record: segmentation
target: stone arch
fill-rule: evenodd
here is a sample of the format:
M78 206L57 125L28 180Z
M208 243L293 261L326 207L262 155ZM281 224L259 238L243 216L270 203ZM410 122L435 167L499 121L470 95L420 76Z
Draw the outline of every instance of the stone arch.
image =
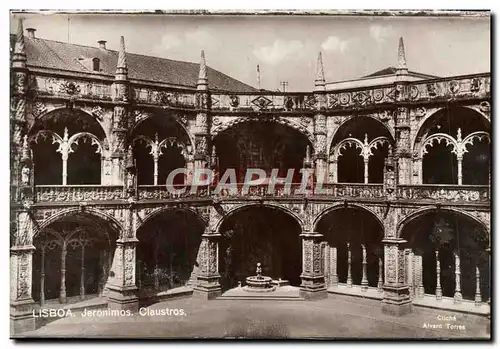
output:
M207 227L208 223L196 210L191 207L162 207L152 211L147 214L141 219L141 223L136 227L136 231L137 231L146 224L146 223L162 214L167 212L180 211L188 212L192 213L195 218L205 227Z
M217 127L212 131L211 136L212 140L218 135L223 132L237 125L242 123L254 121L265 122L272 122L293 128L294 129L304 135L309 141L313 146L315 143L315 139L313 134L305 127L295 122L279 117L280 116L265 118L255 118L246 116L242 116L230 121L223 124Z
M147 120L151 119L158 113L165 112L162 110L155 109L153 112L143 113L139 110L134 111L135 118L134 123L130 131L129 135L133 139L137 136L136 133L137 128L141 125ZM186 123L182 121L182 117L180 117L178 113L174 113L170 112L167 117L174 121L177 125L181 127L185 133L193 150L195 149L195 145L194 136L190 131L186 121Z
M419 121L418 125L416 128L411 140L411 144L413 152L418 151L417 147L419 147L419 142L421 142L421 138L422 130L427 121L439 114L441 112L447 109L447 105L442 107L438 108L426 113ZM457 109L463 108L475 112L483 118L487 125L491 125L491 121L486 114L480 111L475 108L468 106L458 106Z
M486 224L479 219L473 215L466 211L461 210L453 208L439 208L435 206L431 207L425 207L417 210L407 215L402 219L398 222L396 231L397 233L396 237L400 238L402 233L404 229L411 221L427 214L431 212L448 212L457 214L472 220L480 226L487 235L488 233L488 239L490 239L490 233L489 229Z
M385 237L385 231L384 224L380 217L372 210L365 206L353 203L349 203L347 206L343 203L337 203L327 208L322 211L314 218L312 226L316 232L318 223L325 217L330 213L338 209L347 208L356 208L361 210L367 213L372 216L379 224Z
M257 207L265 207L279 210L284 213L288 215L295 220L302 230L304 230L304 225L303 221L296 213L289 209L281 205L276 204L272 203L257 203L253 204L243 204L232 208L232 209L225 213L223 217L219 219L215 225L214 230L219 234L219 229L223 222L233 215L239 212L250 208Z
M92 114L85 110L80 108L71 108L63 107L55 108L55 107L43 113L38 116L33 118L31 125L30 125L27 133L29 137L34 136L37 131L36 127L42 119L49 119L55 116L58 112L62 112L66 111L79 113L89 120L93 120L94 124L99 125L99 128L103 136L104 136L103 141L105 141L109 144L110 139L110 135L107 131L103 124L99 121ZM98 138L100 136L94 135Z
M83 210L79 207L74 207L72 208L64 209L51 216L45 220L38 224L34 224L33 239L37 235L44 229L52 224L65 217L66 217L81 213L86 213L92 216L94 216L111 223L110 226L114 230L119 234L123 231L123 225L114 217L100 210L89 207L87 207Z
M391 137L389 138L389 142L390 144L394 144L395 135L393 129L379 119L372 115L361 115L363 116L355 115L351 115L341 122L330 137L329 137L327 145L327 154L330 154L332 150L333 144L333 142L336 136L342 128L344 126L356 118L360 118L360 117L373 119L374 120L386 129L388 133ZM377 138L379 137L374 137Z

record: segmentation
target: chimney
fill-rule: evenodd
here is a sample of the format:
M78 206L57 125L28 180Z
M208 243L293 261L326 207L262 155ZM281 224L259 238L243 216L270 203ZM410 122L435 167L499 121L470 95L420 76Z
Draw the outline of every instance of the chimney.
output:
M105 50L106 50L106 42L108 42L104 40L100 40L98 41L99 47L100 49Z
M36 36L35 35L36 29L32 28L27 28L26 30L28 33L28 38L31 39L35 39Z

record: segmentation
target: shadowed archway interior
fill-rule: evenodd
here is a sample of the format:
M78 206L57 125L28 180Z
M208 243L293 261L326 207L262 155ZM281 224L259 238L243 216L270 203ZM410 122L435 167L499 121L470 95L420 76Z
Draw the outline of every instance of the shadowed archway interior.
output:
M180 209L175 209L159 213L149 219L138 229L137 236L139 242L137 246L137 282L140 287L151 288L156 290L169 289L185 285L189 280L197 266L197 256L204 228L204 224L193 212Z
M302 270L301 249L301 227L295 219L286 213L277 209L263 206L254 207L244 208L233 213L225 219L219 229L222 236L219 247L219 269L221 276L221 285L224 290L237 286L239 282L244 283L246 277L256 275L256 263L262 263L262 274L276 279L289 280L291 285L300 286L300 275Z

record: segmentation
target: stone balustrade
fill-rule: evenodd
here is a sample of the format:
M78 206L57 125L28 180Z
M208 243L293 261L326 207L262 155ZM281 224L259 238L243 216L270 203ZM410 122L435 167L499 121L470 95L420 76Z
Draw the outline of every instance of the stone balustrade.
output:
M54 202L58 203L71 202L94 201L119 200L125 198L123 186L93 185L39 185L35 187L35 198L36 202Z
M463 201L464 202L489 202L490 198L490 188L486 185L451 185L438 184L434 185L399 185L397 189L397 197L402 200L420 201L425 200L431 200L443 203L449 202L454 203Z
M37 95L41 97L48 96L66 98L71 98L91 100L108 101L112 101L111 90L111 82L100 82L84 80L60 78L45 76L36 76L34 89L36 90Z
M289 93L265 91L250 94L236 93L212 93L210 104L213 111L244 112L259 112L263 111L278 112L313 111L317 110L318 96L312 92ZM490 74L477 74L472 75L433 79L409 82L407 86L407 102L420 102L446 100L457 98L486 98L490 96L491 80ZM111 100L111 82L101 82L58 78L47 76L36 76L33 88L39 96L52 96L68 98L104 100ZM394 84L383 85L344 90L330 91L326 92L326 108L330 110L357 109L383 104L393 103L398 100L402 91ZM131 91L131 98L138 104L147 104L165 107L194 109L196 105L196 93L188 90L184 91L177 89L145 87L133 84Z
M291 198L316 197L370 199L386 198L382 184L340 183L330 183L315 187L314 192L310 189L303 190L300 183L293 183L290 185L276 184L273 190L269 190L268 184L253 186L246 188L241 184L231 189L224 189L217 193L214 186L202 186L195 188L185 185L178 185L168 188L163 185L144 185L138 186L138 200L166 200L216 198L220 199L241 198ZM442 203L477 202L490 202L490 190L489 186L467 185L399 185L395 194L398 200L419 202L426 201L438 201ZM40 185L35 187L35 194L36 202L65 202L126 200L123 186L81 185Z

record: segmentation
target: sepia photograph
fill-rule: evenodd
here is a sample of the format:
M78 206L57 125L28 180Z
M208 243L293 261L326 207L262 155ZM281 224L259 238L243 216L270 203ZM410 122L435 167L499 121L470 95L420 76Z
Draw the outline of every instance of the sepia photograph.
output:
M492 263L491 232L492 133L491 118L491 12L485 11L225 11L192 10L110 11L49 11L11 10L9 30L10 176L10 338L190 339L455 340L491 340Z

